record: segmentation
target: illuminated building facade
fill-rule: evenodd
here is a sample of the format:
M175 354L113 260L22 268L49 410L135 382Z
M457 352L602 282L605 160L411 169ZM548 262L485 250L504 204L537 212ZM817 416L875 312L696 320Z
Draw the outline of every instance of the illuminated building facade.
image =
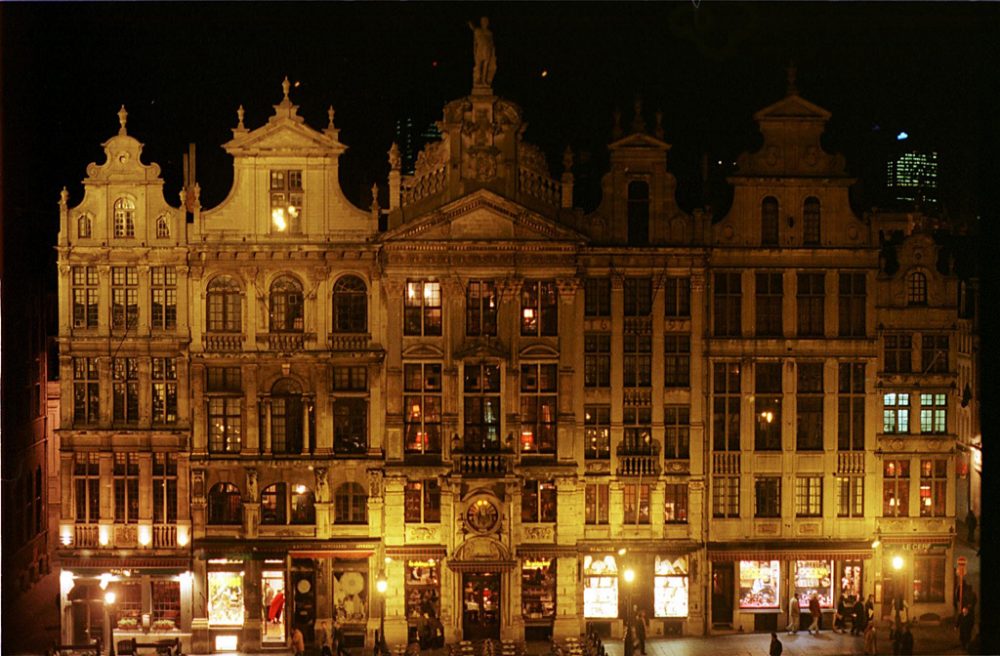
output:
M934 205L938 202L938 161L937 152L932 150L915 150L911 149L903 152L886 163L886 175L887 187L894 200L899 201L917 202Z
M649 129L639 106L628 131L616 127L601 205L590 215L573 208L572 152L555 180L540 149L524 141L521 109L482 85L444 107L440 141L427 144L406 176L396 147L389 151L389 229L378 232L379 206L358 210L340 192L337 163L345 148L333 123L314 131L298 114L287 84L269 122L251 131L240 120L225 148L235 161L234 187L219 207L201 209L193 183L181 195L193 219L163 199L158 167L140 162L141 146L124 127L105 144L107 162L88 166L84 200L73 207L63 194L59 243L62 427L60 541L65 637L93 630L100 586L119 591L112 621L125 633L176 632L193 652L285 647L295 626L311 641L338 621L350 645L371 645L381 623L392 646L441 630L444 640L578 636L587 624L618 637L630 603L648 611L652 634L769 629L783 623L790 595L821 594L825 605L844 591L884 596L890 578L881 562L912 543L928 546L906 556L906 568L931 588L893 582L919 613L950 609L950 568L923 558L951 558L954 503L952 337L943 318L955 312L947 276L928 268L934 245L908 241L899 274L883 272L871 228L849 209L843 160L818 145L829 114L794 92L755 115L765 139L760 151L740 157L732 209L720 220L678 208L660 119ZM924 305L906 301L912 272L926 278ZM886 357L930 366L889 376ZM884 335L919 332L909 351Z

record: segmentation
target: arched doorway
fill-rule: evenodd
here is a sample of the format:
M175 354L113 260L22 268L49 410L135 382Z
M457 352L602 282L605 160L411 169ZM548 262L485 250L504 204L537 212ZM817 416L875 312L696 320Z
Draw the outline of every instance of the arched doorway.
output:
M104 624L105 611L102 592L96 582L87 583L79 582L71 589L67 597L70 607L70 614L72 630L72 644L87 644L99 639L103 641L105 629Z

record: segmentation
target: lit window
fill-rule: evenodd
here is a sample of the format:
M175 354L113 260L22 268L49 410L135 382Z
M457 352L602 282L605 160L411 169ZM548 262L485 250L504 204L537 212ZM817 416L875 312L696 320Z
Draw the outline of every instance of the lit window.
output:
M584 446L585 458L589 460L608 460L610 456L610 405L587 405L584 409L584 418L585 442Z
M521 366L520 380L521 428L520 444L522 454L555 454L556 448L557 420L557 364L526 364Z
M534 480L526 480L522 490L522 506L521 519L522 523L555 522L557 518L557 491L554 483Z
M906 460L884 460L883 465L883 516L894 516L906 517L909 513L910 462Z
M272 228L274 234L300 234L301 230L303 198L302 177L302 170L273 170L270 174L270 197Z
M84 239L92 237L92 221L90 217L84 214L78 217L78 221L77 225L78 231L78 238Z
M440 283L429 281L407 281L404 302L404 335L411 336L440 336L442 332L442 301Z
M135 235L135 204L130 199L124 198L120 198L115 201L113 209L113 234L115 238L133 238Z
M941 517L946 516L947 480L947 473L948 465L947 460L941 459L921 460L920 481L919 493L920 497L920 517Z
M554 336L558 334L558 296L556 284L552 281L525 281L522 286L521 301L521 336Z
M439 523L441 519L441 489L437 479L427 479L418 481L407 482L404 492L404 522L409 523Z
M409 364L404 364L404 446L406 454L441 454L441 413L442 391L441 364Z
M884 393L883 400L883 433L897 433L902 434L909 433L909 393Z
M921 393L920 398L921 408L920 413L921 433L936 434L947 433L947 398L946 394L940 393Z
M153 357L152 362L152 395L153 423L158 424L172 424L177 422L177 382L176 359Z
M177 316L177 280L176 269L172 267L151 267L150 271L151 291L151 323L153 328L165 330L175 328Z
M665 500L664 513L665 523L688 523L688 485L685 483L669 483L665 485Z
M500 450L500 366L495 364L480 364L466 363L463 368L464 418L464 448L466 452L496 452Z

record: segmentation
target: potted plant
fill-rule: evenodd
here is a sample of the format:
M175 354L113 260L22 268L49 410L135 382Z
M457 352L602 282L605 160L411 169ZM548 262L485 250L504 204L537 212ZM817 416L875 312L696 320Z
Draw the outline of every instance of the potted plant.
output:
M152 623L152 627L153 631L171 631L176 629L176 626L173 620L169 619L158 619Z
M123 617L118 620L117 627L119 630L128 631L134 631L138 630L138 620L133 617Z

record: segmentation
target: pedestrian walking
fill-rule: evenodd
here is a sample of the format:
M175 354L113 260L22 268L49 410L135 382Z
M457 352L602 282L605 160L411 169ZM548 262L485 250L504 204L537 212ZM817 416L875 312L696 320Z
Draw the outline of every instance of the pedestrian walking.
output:
M833 629L833 633L846 633L846 619L847 605L844 596L841 594L838 599L837 603Z
M970 508L966 517L966 521L968 532L968 541L970 545L975 544L975 532L978 524L976 516L972 509Z
M901 594L898 593L893 603L894 623L893 628L895 636L898 636L902 633L903 627L909 624L908 609L907 603Z
M866 625L864 636L864 654L869 655L875 655L877 652L877 638L875 625L873 622Z
M783 646L777 636L775 632L771 632L771 639L769 651L769 656L781 656L783 650Z
M791 597L789 607L789 621L786 629L789 634L796 634L800 627L801 607L797 593Z
M904 627L901 639L901 645L900 652L901 656L912 656L914 647L914 639L910 629L909 622Z
M968 606L964 606L958 619L958 623L960 642L964 650L968 648L970 642L971 642L975 619Z
M297 626L293 631L291 641L295 656L304 656L305 648L304 638L302 633Z
M635 629L636 640L640 656L646 656L645 647L645 643L648 621L645 610L639 610L635 617L636 626Z
M866 608L861 596L859 595L854 603L853 610L854 617L851 631L852 635L862 635L865 631L867 624L867 613Z
M875 608L874 599L874 595L870 594L864 605L865 613L866 625L872 624L874 622Z
M821 609L817 593L813 593L809 601L809 608L812 620L809 629L810 634L819 635L821 619Z

